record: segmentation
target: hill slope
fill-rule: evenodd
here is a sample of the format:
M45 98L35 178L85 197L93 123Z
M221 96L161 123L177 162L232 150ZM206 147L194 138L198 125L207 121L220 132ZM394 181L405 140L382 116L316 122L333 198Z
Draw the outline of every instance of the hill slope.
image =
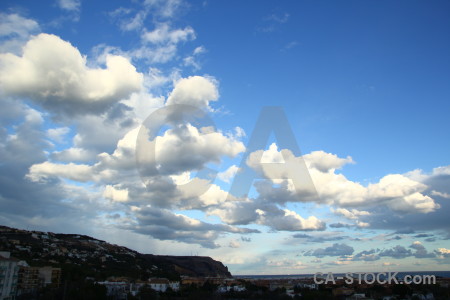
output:
M27 261L28 265L39 266L46 265L61 266L69 275L82 278L87 276L102 279L112 276L124 276L139 279L146 279L150 277L163 277L176 279L182 275L204 277L231 277L230 271L221 263L209 257L193 256L168 256L145 254L84 235L68 234L60 234L49 232L30 231L0 226L0 251L10 251L12 256Z

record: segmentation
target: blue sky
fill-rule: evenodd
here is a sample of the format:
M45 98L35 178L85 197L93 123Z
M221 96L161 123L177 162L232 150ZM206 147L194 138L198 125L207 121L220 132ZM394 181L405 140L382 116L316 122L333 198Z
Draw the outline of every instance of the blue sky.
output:
M450 262L449 202L450 196L449 126L450 72L450 4L446 1L210 1L156 0L134 1L4 1L0 5L0 91L4 109L0 113L0 182L1 224L31 229L88 234L147 253L183 255L208 255L225 263L233 274L278 274L334 271L427 270L448 270ZM264 106L281 106L303 156L279 144L274 135L259 149L248 148L260 112ZM158 113L174 107L168 114L188 113L180 104L193 106L207 113L216 126L212 132L191 123L171 122L153 139L146 135L146 119L153 123ZM239 167L254 171L259 176L247 196L228 194ZM143 133L143 146L156 148L156 160L144 156L143 166L158 166L158 172L141 177L136 167L136 140ZM219 173L213 182L195 176L196 172L208 166ZM312 184L300 190L291 178L308 173ZM290 167L283 172L268 168L267 162L283 162Z

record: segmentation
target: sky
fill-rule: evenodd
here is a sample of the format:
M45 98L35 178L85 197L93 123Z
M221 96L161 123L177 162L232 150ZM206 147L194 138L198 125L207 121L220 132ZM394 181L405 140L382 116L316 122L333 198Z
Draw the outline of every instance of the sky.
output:
M233 274L308 274L319 272L425 271L450 269L450 117L450 3L446 1L387 0L299 1L208 1L162 0L106 1L60 0L54 1L2 0L0 6L0 224L32 230L85 234L145 253L209 256L224 263Z

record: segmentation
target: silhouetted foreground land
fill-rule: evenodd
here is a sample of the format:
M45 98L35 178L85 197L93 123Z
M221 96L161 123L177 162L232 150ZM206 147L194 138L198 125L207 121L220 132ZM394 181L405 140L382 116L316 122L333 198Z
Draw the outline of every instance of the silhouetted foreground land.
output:
M221 285L207 282L200 286L194 284L188 285L181 285L179 290L168 289L164 292L158 292L151 288L150 285L143 285L137 293L133 294L129 292L124 294L109 294L106 286L94 282L72 281L64 287L56 289L43 289L34 295L25 295L16 299L303 299L307 300L320 299L360 299L364 300L375 299L408 299L412 300L421 299L450 299L450 291L448 287L438 285L428 286L407 286L405 285L385 286L374 285L370 287L350 288L344 288L341 286L330 286L322 285L317 289L303 288L298 285L289 290L283 287L274 289L255 283L250 282L243 280L239 280L236 286L246 288L241 291L221 291Z
M334 299L345 300L358 299L362 300L377 299L387 300L402 299L414 300L419 299L450 299L450 279L438 278L436 284L429 285L373 284L359 284L347 285L341 282L331 285L316 285L312 278L240 279L233 278L228 270L223 264L208 257L186 256L163 256L144 254L83 235L53 233L23 230L0 226L0 298L11 299L194 299Z
M151 277L162 277L172 279L178 279L182 276L217 277L231 277L231 273L222 263L209 257L193 256L170 256L146 254L142 254L136 251L87 236L74 234L57 234L50 232L29 231L0 226L0 251L9 251L13 257L25 261L34 266L57 266L71 272L73 278L79 278L92 277L96 279L104 279L111 276L122 276L140 279L147 279Z

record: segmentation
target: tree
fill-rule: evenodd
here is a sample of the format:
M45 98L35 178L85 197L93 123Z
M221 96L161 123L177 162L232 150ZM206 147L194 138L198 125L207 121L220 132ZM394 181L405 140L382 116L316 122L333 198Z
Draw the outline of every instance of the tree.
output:
M142 286L139 291L137 295L138 299L143 300L149 300L158 299L158 293L150 287L150 286L146 284L147 285Z

